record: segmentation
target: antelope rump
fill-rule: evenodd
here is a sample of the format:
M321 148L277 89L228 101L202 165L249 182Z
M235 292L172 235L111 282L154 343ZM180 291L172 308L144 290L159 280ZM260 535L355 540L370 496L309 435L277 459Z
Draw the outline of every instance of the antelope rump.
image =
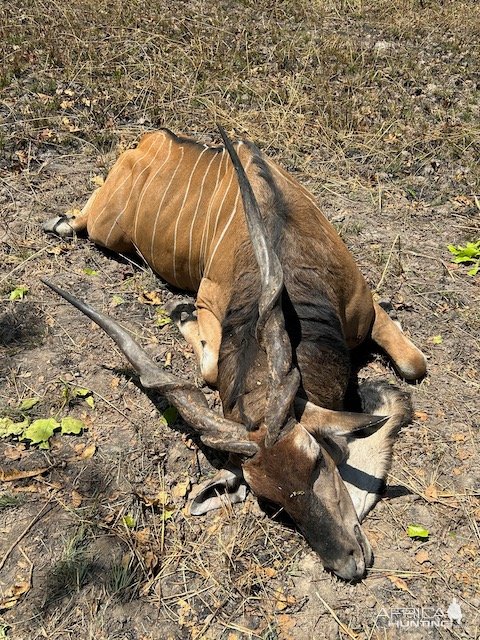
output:
M211 147L163 130L143 136L137 148L122 154L101 187L93 193L78 218L56 217L46 223L44 229L66 237L85 230L94 242L118 253L138 252L157 274L176 287L196 291L196 305L181 303L170 309L172 317L195 352L205 381L217 387L223 404L224 417L209 409L201 390L158 367L117 323L52 284L47 284L106 330L139 373L142 385L163 393L208 446L230 452L230 464L212 480L205 482L191 503L191 512L198 515L222 504L221 492L236 502L244 496L243 479L256 495L284 508L327 568L346 580L361 579L372 559L371 548L359 524L377 500L391 463L392 447L400 427L409 421L411 410L408 395L383 382L368 382L357 388L363 412L354 413L343 410L350 373L350 350L370 337L387 352L400 375L409 380L421 378L427 369L424 356L372 298L371 292L347 249L310 194L298 182L249 142L232 144L221 129L224 146Z

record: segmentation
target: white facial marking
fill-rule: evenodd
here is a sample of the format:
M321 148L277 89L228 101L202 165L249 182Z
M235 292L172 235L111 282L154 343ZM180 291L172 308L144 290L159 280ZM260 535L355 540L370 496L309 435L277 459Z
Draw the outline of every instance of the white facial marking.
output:
M294 437L294 441L296 448L311 459L316 459L320 452L320 446L313 436L306 431L302 426L296 429Z

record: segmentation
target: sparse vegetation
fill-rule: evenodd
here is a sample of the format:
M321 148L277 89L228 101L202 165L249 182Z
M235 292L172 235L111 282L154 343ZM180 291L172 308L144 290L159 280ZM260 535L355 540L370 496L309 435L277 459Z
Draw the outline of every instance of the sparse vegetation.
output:
M0 415L13 423L71 415L87 426L77 437L53 438L47 452L10 437L0 440L2 544L0 582L2 593L13 593L0 619L0 636L29 640L81 638L293 639L349 637L359 640L402 637L403 630L381 628L380 611L437 607L445 611L456 597L463 611L462 626L432 630L440 637L476 638L480 593L477 472L480 310L477 279L465 274L478 265L478 254L464 254L479 236L480 153L480 3L473 0L387 0L207 1L81 0L70 4L40 0L10 0L0 4L0 150ZM132 262L112 258L82 239L68 243L42 235L40 225L51 214L80 209L121 151L133 145L144 131L163 126L215 142L217 121L235 136L248 136L310 188L357 258L363 273L429 357L429 377L412 389L416 408L413 425L400 435L386 497L364 523L377 560L364 583L346 586L330 576L290 526L266 516L254 499L197 520L184 511L191 490L222 461L192 443L176 413L163 400L140 392L124 361L102 334L45 291L38 277L55 278L123 322L158 360L200 384L193 356L160 309L174 293ZM359 376L395 378L379 354L364 364ZM451 263L446 246L454 242L453 258L471 257L466 269Z

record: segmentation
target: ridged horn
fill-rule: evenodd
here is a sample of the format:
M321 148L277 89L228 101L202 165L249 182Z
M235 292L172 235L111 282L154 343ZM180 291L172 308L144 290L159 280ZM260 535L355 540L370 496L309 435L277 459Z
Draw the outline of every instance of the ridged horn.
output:
M148 389L154 389L166 397L169 402L176 407L184 420L199 434L201 439L206 445L216 449L251 456L258 451L257 444L248 440L248 434L242 425L224 418L209 408L205 396L195 385L164 370L152 361L148 355L119 324L109 317L97 311L87 304L43 278L42 282L97 324L112 338L139 375L142 386Z
M261 290L259 301L259 318L257 328L257 337L262 342L267 354L269 377L265 418L267 433L265 443L268 448L273 445L287 424L292 411L293 400L299 385L300 377L297 369L292 369L292 356L290 340L285 328L281 297L284 285L282 268L264 223L259 206L251 185L236 151L223 128L218 126L219 130L236 172L251 241L260 272Z

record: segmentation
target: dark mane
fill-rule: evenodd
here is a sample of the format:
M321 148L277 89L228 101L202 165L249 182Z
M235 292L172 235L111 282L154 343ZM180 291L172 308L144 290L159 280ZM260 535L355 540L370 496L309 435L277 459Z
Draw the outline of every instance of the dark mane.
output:
M288 224L290 205L278 188L269 168L256 148L252 144L253 162L257 172L267 187L260 199L266 225L282 264L288 265L288 269L284 269L285 285L282 302L286 327L292 345L293 361L299 368L302 375L301 393L323 406L337 408L342 403L350 372L350 360L339 317L324 285L321 270L306 267L297 261L310 247L309 239L299 236L297 227L294 231ZM265 377L265 355L257 341L255 332L258 315L259 280L258 269L249 240L247 240L238 247L235 259L236 272L232 298L222 328L223 336L219 359L221 392L225 412L229 413L245 394L255 389L255 385ZM256 421L249 415L245 415L242 401L239 408L245 425ZM252 379L260 374L261 380Z

